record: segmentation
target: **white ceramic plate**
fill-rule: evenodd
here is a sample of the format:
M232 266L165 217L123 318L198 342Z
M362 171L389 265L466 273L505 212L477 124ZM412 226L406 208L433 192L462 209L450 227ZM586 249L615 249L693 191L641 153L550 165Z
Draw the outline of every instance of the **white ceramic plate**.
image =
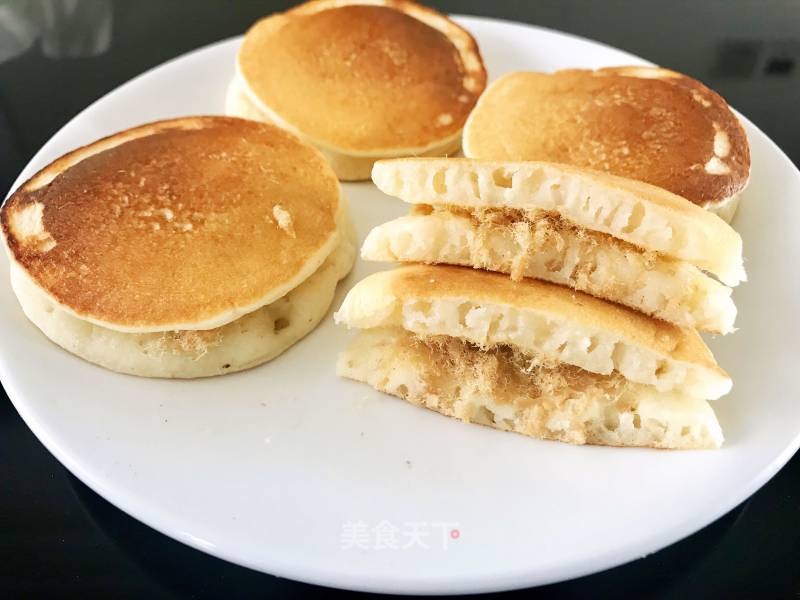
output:
M47 448L77 477L121 509L167 535L218 557L283 577L332 586L373 591L419 593L479 592L543 584L602 570L653 552L703 527L747 498L784 464L800 444L797 366L800 362L800 280L795 271L800 253L800 175L781 151L755 127L746 122L753 153L752 179L734 224L742 234L750 281L736 290L739 332L710 342L719 362L734 376L734 392L714 404L728 439L722 451L670 452L582 447L539 441L457 422L334 376L335 355L349 337L330 320L274 362L245 373L191 382L138 379L105 371L59 350L26 321L8 285L0 285L0 376L19 413ZM46 144L21 175L20 182L63 152L118 130L152 120L190 114L221 113L239 39L206 47L155 69L112 92L75 118ZM475 18L460 19L478 40L492 77L517 69L545 70L641 63L641 59L602 45L540 28ZM406 208L365 183L345 185L362 239L371 226L401 214ZM345 290L377 267L360 262L338 291L337 307ZM7 261L1 260L0 279L7 282Z

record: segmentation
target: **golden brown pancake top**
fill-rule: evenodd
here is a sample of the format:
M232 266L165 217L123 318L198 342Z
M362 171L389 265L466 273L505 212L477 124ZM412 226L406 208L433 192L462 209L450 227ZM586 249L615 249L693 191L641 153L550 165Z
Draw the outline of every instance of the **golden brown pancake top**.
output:
M465 129L465 154L470 157L493 160L537 160L565 163L598 170L656 185L684 197L701 206L711 206L741 191L747 183L750 167L749 145L741 124L720 96L696 80L665 69L642 67L619 67L595 71L567 70L554 73L517 72L507 75L489 87L476 108Z
M326 257L336 240L336 216L341 202L338 181L318 152L277 127L239 119L216 117L193 117L155 123L117 134L64 156L35 176L8 199L0 215L3 233L11 256L41 288L78 316L118 329L141 330L207 328L220 325L281 296L301 282Z
M271 16L256 23L247 34L239 55L239 69L247 86L256 99L283 120L318 143L356 152L424 147L459 132L485 85L486 75L476 46L469 34L442 15L413 3L394 1L383 6L355 4L331 7L331 3L309 3L287 13ZM431 26L416 16L421 16L438 27Z

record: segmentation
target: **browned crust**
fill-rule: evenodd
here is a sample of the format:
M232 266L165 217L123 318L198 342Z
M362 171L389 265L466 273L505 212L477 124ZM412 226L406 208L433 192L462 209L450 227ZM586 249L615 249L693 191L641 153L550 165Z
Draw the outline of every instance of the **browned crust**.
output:
M567 317L586 326L597 327L616 332L635 343L679 361L690 362L714 370L727 378L727 373L718 366L707 346L695 331L653 318L621 305L603 300L566 287L530 278L513 281L507 275L461 266L412 264L394 269L390 280L390 294L402 300L420 299L463 298L478 306L483 302L544 311Z
M645 67L613 67L595 71L574 69L551 73L512 73L500 79L487 89L468 122L465 133L465 152L469 157L496 160L538 160L565 163L606 172L659 186L707 208L716 206L744 189L749 179L750 153L745 130L722 97L695 79L666 69ZM714 139L718 130L724 132L730 147L722 158L729 172L718 174L707 173L705 166L715 155Z
M316 143L340 150L363 153L421 149L458 135L486 84L486 71L475 40L469 33L442 14L407 0L377 0L373 2L352 0L316 0L259 21L248 31L238 57L239 68L256 103Z
M289 133L271 125L227 117L190 117L156 122L120 132L66 154L37 173L7 200L0 211L0 224L10 257L57 303L78 316L115 329L146 330L208 328L219 326L288 292L320 264L335 243L340 199L338 180L318 152ZM21 214L33 207L40 207L44 234L30 238L14 226ZM276 204L291 215L291 227L281 227L274 212Z

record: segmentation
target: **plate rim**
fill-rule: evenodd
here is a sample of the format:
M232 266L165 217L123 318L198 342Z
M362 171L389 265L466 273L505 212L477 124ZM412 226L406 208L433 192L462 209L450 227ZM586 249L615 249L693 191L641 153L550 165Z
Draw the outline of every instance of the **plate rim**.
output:
M652 533L643 539L626 544L615 551L591 561L577 560L562 564L547 571L530 572L522 569L495 572L489 582L485 575L461 578L456 584L445 576L407 581L401 576L372 580L369 576L341 575L315 568L312 574L301 566L288 564L269 571L252 561L205 542L201 539L162 523L128 494L105 487L64 450L28 410L24 395L19 390L4 353L0 351L0 379L12 404L24 422L46 449L72 474L101 497L136 520L172 539L225 561L270 575L310 584L364 592L447 595L451 594L492 592L540 586L575 579L627 564L668 547L712 524L748 499L772 478L800 448L800 429L786 447L767 464L732 498L702 511L698 511L669 533ZM151 67L102 95L67 121L32 156L7 192L6 199L34 173L27 175L31 165L37 162L53 140L74 122L110 96L123 91L156 70L241 39L243 35L235 35L188 51ZM590 38L541 26L507 19L456 14L450 16L467 25L471 21L491 22L506 27L531 29L596 45L615 52L620 52L640 63L654 64L624 50ZM800 171L782 149L756 125L736 110L737 115L760 136L800 181Z

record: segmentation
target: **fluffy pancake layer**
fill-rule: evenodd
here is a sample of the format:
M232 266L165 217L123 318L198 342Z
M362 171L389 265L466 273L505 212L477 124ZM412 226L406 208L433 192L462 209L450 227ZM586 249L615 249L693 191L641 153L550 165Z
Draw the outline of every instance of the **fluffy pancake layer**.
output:
M600 298L623 304L646 314L686 327L723 334L732 332L737 310L731 298L731 290L688 263L670 259L653 252L647 252L611 236L571 225L555 214L538 211L491 209L460 209L456 207L415 205L411 214L375 227L366 238L360 254L367 260L462 265L510 274L513 280L530 277L565 285Z
M596 70L568 70L551 73L521 72L511 73L497 80L485 91L469 119L464 132L464 154L477 159L520 161L532 160L563 163L594 169L661 187L730 218L735 210L735 197L747 184L750 168L749 144L743 128L723 98L699 82L682 74L656 67L618 67Z
M718 448L724 439L715 415L706 401L657 391L649 386L631 383L618 374L597 375L577 368L536 363L506 346L483 350L464 341L448 337L419 337L400 328L377 328L363 331L340 356L337 367L338 375L367 383L377 389L452 417L538 438L574 443L663 448Z
M647 317L635 311L556 285L531 279L515 282L503 275L461 267L411 265L371 275L351 289L335 317L338 322L361 329L399 327L423 337L442 335L463 340L484 349L507 345L528 356L575 366L594 373L606 375L617 373L631 381L652 386L660 391L702 398L717 398L731 390L730 378L716 363L711 353L696 332Z
M86 360L112 370L137 376L175 378L194 378L226 374L254 367L276 357L315 328L325 315L333 299L337 282L349 272L355 257L355 243L352 227L344 227L336 248L312 275L281 298L220 327L206 330L190 330L143 333L126 333L106 328L77 318L57 305L32 282L29 276L16 265L12 265L12 286L27 317L49 338L61 347Z
M387 0L367 2L326 1L307 3L289 11L260 20L247 33L237 59L237 89L229 93L228 110L240 110L286 127L336 158L363 159L343 163L343 179L368 178L369 158L454 151L458 147L462 128L486 82L486 73L473 37L442 14L405 0ZM247 101L235 99L243 93Z
M316 271L336 245L344 206L336 176L318 152L277 126L224 117L192 117L150 124L113 135L66 155L37 174L6 201L0 215L5 240L11 259L61 310L95 325L124 333L217 328L282 297Z
M647 251L659 253L675 260L683 261L714 274L726 285L735 285L746 279L743 263L741 237L719 217L672 193L648 184L561 164L534 162L494 162L457 159L401 159L376 162L372 178L381 191L413 204L447 205L470 209L538 210L556 214L571 224L611 236Z

